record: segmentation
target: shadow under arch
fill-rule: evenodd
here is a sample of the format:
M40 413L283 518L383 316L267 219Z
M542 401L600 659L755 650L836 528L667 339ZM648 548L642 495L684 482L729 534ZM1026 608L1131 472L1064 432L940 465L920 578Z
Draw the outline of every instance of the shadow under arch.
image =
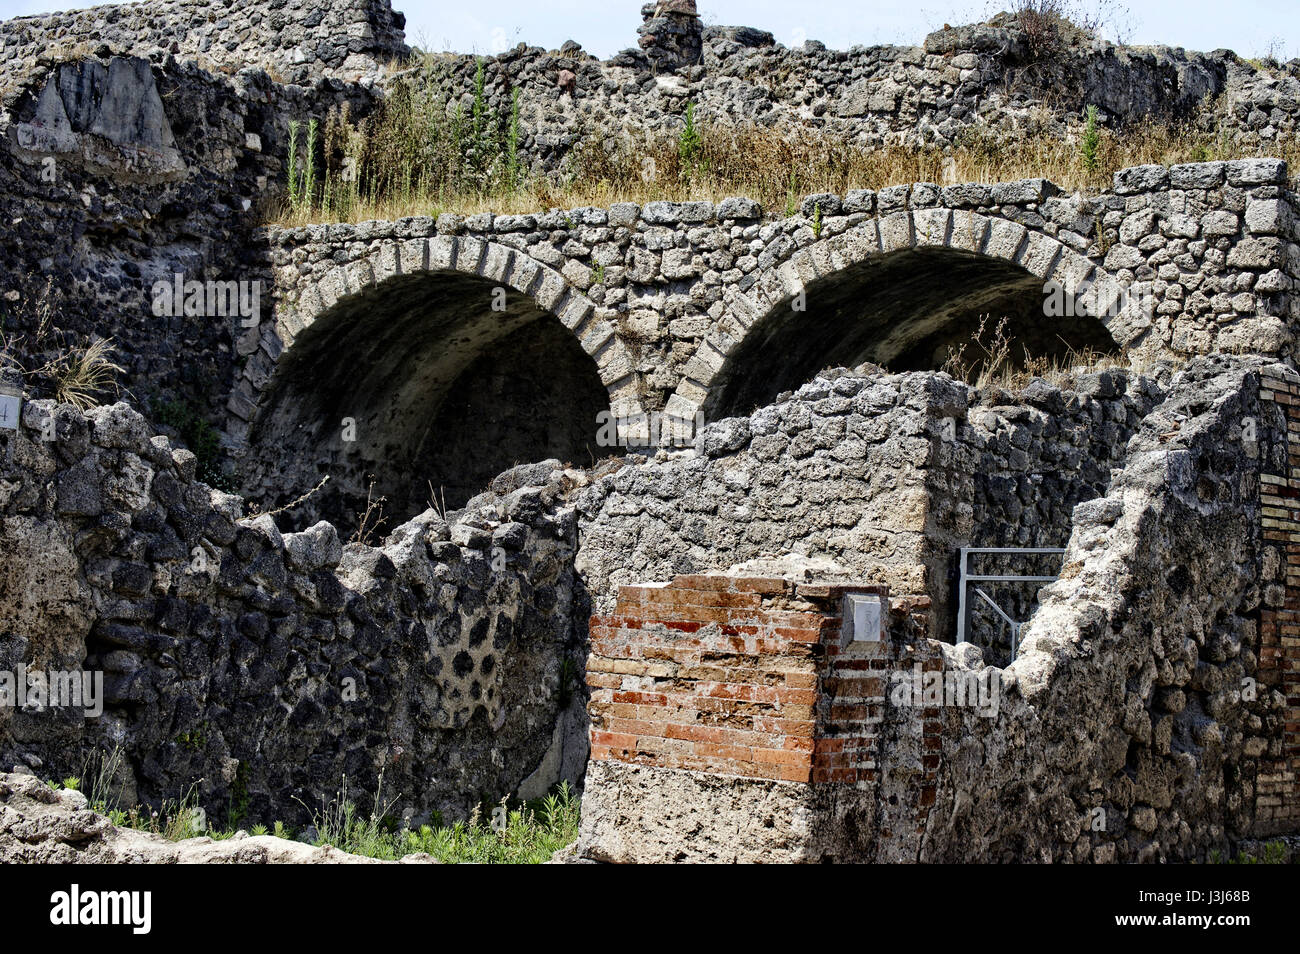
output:
M596 455L597 414L610 408L610 397L596 363L570 330L529 296L482 276L446 269L397 276L340 299L299 333L280 359L250 436L244 467L245 490L278 507L298 497L327 474L331 478L322 490L286 514L287 522L301 526L326 518L344 530L355 529L373 483L373 497L385 497L383 533L427 508L431 499L456 509L510 466L554 457L584 463Z
M874 255L807 283L802 296L788 295L761 315L725 358L709 386L702 408L706 421L741 415L773 402L780 393L798 388L826 367L874 363L895 371L940 369L952 349L973 338L983 316L989 316L986 336L1003 316L1013 343L1013 360L1022 362L1025 347L1034 357L1061 358L1072 349L1119 350L1114 339L1101 320L1089 316L1058 318L1044 316L1044 279L1011 261L949 247L923 246Z

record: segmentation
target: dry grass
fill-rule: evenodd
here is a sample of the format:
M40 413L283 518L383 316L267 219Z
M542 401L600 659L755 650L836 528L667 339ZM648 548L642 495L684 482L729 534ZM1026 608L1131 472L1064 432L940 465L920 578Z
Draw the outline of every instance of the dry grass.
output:
M83 346L75 346L58 354L51 362L37 372L50 374L55 383L55 397L58 402L70 404L83 411L96 406L99 402L99 397L114 385L117 375L125 370L111 359L114 351L111 339L101 338Z
M973 126L952 149L895 145L872 148L856 146L812 127L784 133L761 127L701 123L693 154L684 157L679 133L625 132L610 149L606 135L589 131L570 156L567 169L555 178L502 182L503 152L489 158L491 142L472 163L434 135L437 145L401 147L398 130L381 122L382 134L364 129L365 154L356 159L364 173L349 198L271 209L269 220L288 227L326 221L359 221L454 212L467 215L487 211L506 214L627 202L710 200L739 195L759 200L769 216L793 215L802 196L819 192L836 193L910 183L995 183L1042 176L1067 189L1091 191L1108 188L1116 171L1135 165L1190 162L1269 155L1294 163L1300 159L1300 139L1291 136L1266 149L1242 148L1215 133L1185 125L1148 121L1116 130L1100 128L1095 162L1085 163L1080 143L1084 125L1080 120L1062 136L1041 114L1009 132ZM403 107L416 126L427 122L429 106ZM458 141L464 145L464 119Z
M82 411L97 406L104 395L118 393L117 376L125 370L114 361L115 348L112 339L79 335L54 327L54 321L62 306L52 279L47 279L44 288L27 298L20 297L12 315L7 307L0 307L0 368L8 368L39 394L52 395L58 403L69 403ZM32 328L31 334L12 334L6 329L12 320L19 327Z
M982 316L978 328L971 338L951 351L941 370L981 391L994 388L1014 393L1023 391L1033 379L1040 378L1058 388L1067 389L1076 385L1079 375L1112 367L1130 367L1126 357L1086 348L1081 349L1069 348L1061 355L1033 355L1022 345L1017 356L1016 341L1007 332L1008 319L1002 317L989 329L989 316Z
M247 506L250 516L258 516L263 514L275 516L293 509L306 502L323 489L325 485L330 479L330 475L327 474L312 488L297 498L276 509L263 511L258 503L254 501L248 501Z
M357 516L356 529L349 542L372 546L380 539L379 530L387 521L384 515L384 505L388 499L384 496L374 497L375 479L371 476L369 483L365 507Z

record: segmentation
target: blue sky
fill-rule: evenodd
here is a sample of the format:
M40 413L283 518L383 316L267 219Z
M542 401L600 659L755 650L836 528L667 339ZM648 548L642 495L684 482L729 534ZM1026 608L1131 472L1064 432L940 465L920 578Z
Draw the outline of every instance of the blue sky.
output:
M407 41L439 50L494 53L521 41L554 49L570 37L601 58L635 44L641 0L484 0L472 4L451 0L394 0L395 7L408 15ZM770 31L787 47L812 38L838 49L856 44L919 43L925 34L947 22L953 24L982 20L1003 5L985 0L887 0L824 0L796 3L785 0L697 0L707 22L753 26ZM1147 0L1075 0L1084 9L1115 9L1126 40L1136 43L1161 43L1199 50L1228 47L1247 57L1272 53L1284 59L1300 56L1300 2L1293 0ZM0 0L0 18L92 5L35 0Z

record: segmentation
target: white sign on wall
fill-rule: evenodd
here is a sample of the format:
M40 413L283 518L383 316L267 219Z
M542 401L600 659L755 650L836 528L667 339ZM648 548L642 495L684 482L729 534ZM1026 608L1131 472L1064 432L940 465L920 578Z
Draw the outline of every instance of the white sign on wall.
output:
M21 408L21 395L0 387L0 428L12 430L18 430Z

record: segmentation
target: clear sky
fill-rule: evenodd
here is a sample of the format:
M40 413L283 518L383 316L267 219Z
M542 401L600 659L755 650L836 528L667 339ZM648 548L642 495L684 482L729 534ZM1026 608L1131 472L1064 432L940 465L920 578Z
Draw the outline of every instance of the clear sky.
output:
M642 0L479 0L394 0L394 6L407 15L407 42L439 50L494 53L520 41L553 49L570 38L602 58L635 44ZM751 26L770 31L787 47L814 38L834 48L885 43L919 44L926 33L947 23L955 25L984 19L1003 5L985 0L801 0L697 0L705 22ZM1136 43L1159 43L1199 50L1229 47L1244 56L1275 55L1284 60L1300 56L1300 0L1073 0L1086 11L1108 11L1121 36L1112 28L1109 38ZM0 0L0 18L94 5L53 0Z

